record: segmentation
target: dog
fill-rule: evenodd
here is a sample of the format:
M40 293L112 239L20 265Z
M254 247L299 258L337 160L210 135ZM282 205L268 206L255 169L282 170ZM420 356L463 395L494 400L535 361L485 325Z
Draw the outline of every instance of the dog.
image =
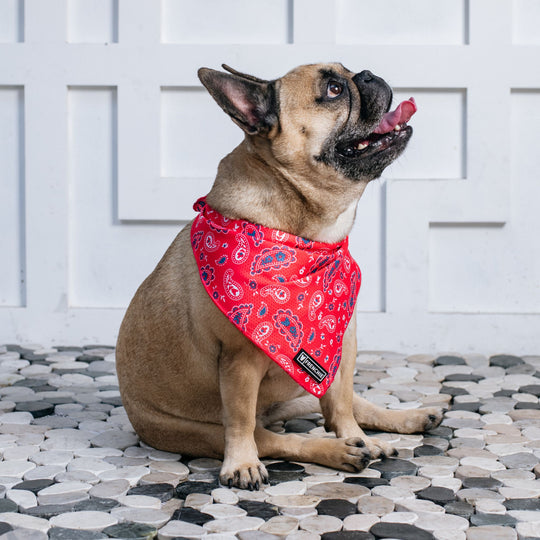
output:
M383 79L366 70L355 74L337 62L299 66L277 80L263 80L222 65L225 71L201 68L197 75L216 102L245 133L244 141L220 162L212 189L195 207L200 216L181 231L149 277L142 284L129 305L120 329L116 352L118 378L123 402L131 423L142 440L155 448L188 455L223 459L219 482L243 489L257 489L269 479L261 457L308 462L352 472L365 468L371 460L398 454L387 442L366 435L362 428L403 433L421 432L438 426L443 414L437 407L394 412L374 405L353 392L353 376L357 351L355 305L361 275L347 248L347 237L353 224L357 203L367 185L403 152L413 132L407 122L415 110L414 100L405 101L391 112L392 90ZM323 413L326 429L336 436L310 437L266 429L272 423L317 411Z

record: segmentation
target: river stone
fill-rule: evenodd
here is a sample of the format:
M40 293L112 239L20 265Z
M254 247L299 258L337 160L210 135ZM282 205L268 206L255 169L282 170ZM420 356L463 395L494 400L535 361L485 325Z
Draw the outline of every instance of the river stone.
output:
M517 534L513 528L500 526L483 526L481 527L471 527L467 532L467 540L517 540Z
M220 533L222 534L229 533L234 535L241 531L256 530L260 528L264 524L264 520L254 517L245 516L243 517L239 517L232 519L217 519L207 523L202 527L209 533Z
M181 499L185 499L187 495L193 493L210 494L212 490L221 486L216 482L212 482L190 481L189 480L176 485L176 496ZM140 493L143 494L150 494L148 493Z
M378 516L382 516L393 511L395 506L393 501L387 498L380 496L374 495L360 498L357 504L358 511L362 514L369 514Z
M456 499L454 492L450 489L442 487L433 487L433 486L421 490L416 493L417 497L421 499L429 500L437 504L446 504L451 502Z
M341 499L325 499L318 504L316 508L318 515L330 515L338 518L342 520L348 516L356 513L357 509L356 505L348 501Z
M50 519L50 523L52 526L83 530L98 531L115 524L119 521L116 518L105 512L93 511L79 511L55 516Z
M357 484L365 487L369 489L381 485L389 485L389 480L382 478L360 477L347 477L344 479L344 483Z
M504 369L524 363L523 359L519 357L510 355L501 354L499 355L490 356L489 360L490 366L495 366L504 368Z
M477 526L507 526L514 527L518 520L507 514L480 513L478 512L470 517L470 521L472 525Z
M369 494L370 490L365 487L360 485L331 482L318 484L308 488L305 495L319 497L325 499L345 499L351 502L355 503L359 498Z
M380 522L372 526L369 532L373 534L377 538L393 538L403 540L436 540L432 533L429 532L409 524Z
M258 517L264 519L265 521L279 514L279 510L277 506L270 504L266 502L259 501L241 500L238 504L239 507L246 511L248 516L254 517Z
M469 477L462 480L463 488L474 488L494 490L503 485L503 483L495 478L485 477Z
M457 515L464 518L469 519L474 512L474 506L464 501L455 501L449 503L445 505L445 513L450 514Z
M466 365L465 359L461 357L450 355L444 355L436 358L434 364L435 366L454 365Z
M145 524L125 522L110 526L102 530L108 537L122 539L149 540L154 539L158 531L155 527Z
M418 470L418 466L406 460L390 458L386 458L378 462L371 464L369 468L379 471L382 477L389 480L398 476L408 475L413 476L417 474Z
M214 517L201 511L194 508L187 507L183 507L176 510L173 514L171 518L173 520L178 520L202 526L206 523L213 520Z
M174 488L171 484L165 483L160 483L156 484L146 484L138 486L132 488L127 491L127 496L134 495L142 495L157 498L163 503L169 500L174 496L175 492Z
M59 527L54 527L49 530L48 535L49 540L95 540L108 539L109 537L102 532L88 531Z

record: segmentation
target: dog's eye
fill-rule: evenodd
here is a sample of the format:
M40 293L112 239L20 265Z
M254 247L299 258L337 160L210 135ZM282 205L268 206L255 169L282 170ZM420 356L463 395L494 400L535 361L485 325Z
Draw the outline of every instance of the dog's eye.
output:
M335 81L330 81L327 86L327 97L330 98L334 98L340 96L343 91L343 85Z

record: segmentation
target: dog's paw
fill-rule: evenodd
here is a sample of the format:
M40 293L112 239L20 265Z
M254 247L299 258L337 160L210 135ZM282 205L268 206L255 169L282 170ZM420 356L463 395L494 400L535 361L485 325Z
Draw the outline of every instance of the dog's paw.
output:
M268 483L268 474L263 464L259 461L252 463L223 465L219 478L221 484L228 487L236 487L241 489L258 490L262 484Z
M372 459L379 459L389 457L395 457L398 455L398 451L389 443L377 438L373 437L367 437L364 441L371 454Z
M358 437L352 437L354 438L340 439L335 440L339 447L338 448L335 457L337 461L329 466L331 466L353 472L358 472L366 468L372 459L374 459L369 449L362 438Z
M422 408L413 410L403 411L407 413L404 421L397 431L401 433L415 433L428 431L437 427L441 422L443 418L443 410L436 407L430 407L428 408Z

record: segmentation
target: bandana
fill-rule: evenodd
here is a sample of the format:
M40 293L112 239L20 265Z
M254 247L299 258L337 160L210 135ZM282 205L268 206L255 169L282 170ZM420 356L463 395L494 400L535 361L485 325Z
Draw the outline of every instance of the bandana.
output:
M312 241L284 232L242 220L231 220L214 210L201 197L193 207L199 214L194 220L191 230L191 242L203 286L221 312L249 339L290 375L301 386L316 397L322 397L333 381L341 360L343 336L353 314L361 280L360 269L348 250L348 238L341 242L332 244Z

